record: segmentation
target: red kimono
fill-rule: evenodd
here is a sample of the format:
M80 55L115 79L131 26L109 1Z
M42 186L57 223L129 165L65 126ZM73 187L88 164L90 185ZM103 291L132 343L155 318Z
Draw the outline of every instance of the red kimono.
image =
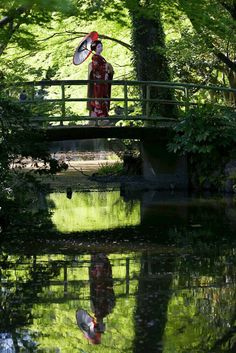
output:
M95 54L92 57L92 62L89 66L89 80L112 80L113 76L113 69L111 65L107 63L107 62L101 55ZM111 92L111 83L91 83L88 87L88 98L110 98ZM110 102L105 100L101 101L94 99L96 100L88 102L88 108L90 111L90 115L96 117L107 117L110 105Z

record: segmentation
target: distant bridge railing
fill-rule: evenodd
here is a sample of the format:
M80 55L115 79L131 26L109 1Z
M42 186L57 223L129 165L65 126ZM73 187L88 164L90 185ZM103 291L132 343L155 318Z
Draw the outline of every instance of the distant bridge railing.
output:
M119 80L109 81L69 80L52 80L48 81L44 80L36 82L19 82L5 86L1 86L5 99L12 99L29 107L30 117L33 123L40 124L60 125L67 124L80 123L88 125L93 125L105 118L97 118L89 116L89 112L86 107L88 102L92 101L95 99L87 96L87 88L88 84L93 82L100 83L111 83L112 87L112 92L110 100L110 116L105 120L114 125L131 125L136 121L142 126L148 122L149 124L166 121L174 121L180 112L186 111L192 106L197 105L212 104L226 107L235 110L236 104L236 89L223 87L156 81L123 81ZM96 98L96 100L107 100L107 98Z

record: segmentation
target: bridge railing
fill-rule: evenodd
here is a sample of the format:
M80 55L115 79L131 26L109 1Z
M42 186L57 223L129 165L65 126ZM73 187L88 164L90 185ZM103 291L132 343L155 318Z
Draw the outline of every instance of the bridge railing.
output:
M8 263L8 269L4 273L0 279L0 285L4 286L4 284L12 288L21 286L27 282L31 274L41 268L45 270L50 267L57 268L57 275L44 283L47 287L51 289L49 299L46 292L44 292L40 300L48 302L52 298L54 303L58 299L67 298L80 300L85 298L90 299L89 292L89 286L91 282L91 278L89 278L89 268L91 265L91 260L84 260L79 258L73 261L67 260L46 260L46 256L43 261L40 257L35 256L32 263L32 258L15 262L11 260ZM134 256L112 259L108 260L113 268L112 281L117 288L119 285L119 295L116 294L116 297L122 296L135 295L138 281L141 280L146 281L150 281L161 276L158 274L148 272L148 276L144 278L140 278L139 271L140 266L144 265ZM151 256L147 261L147 267L151 269ZM40 286L40 280L35 284ZM7 272L8 276L3 277ZM117 275L113 275L115 271ZM43 284L43 276L42 278L42 286ZM117 270L114 271L114 266Z
M19 82L1 88L4 93L6 99L12 99L29 107L30 113L33 122L38 123L58 124L71 123L96 124L99 118L91 117L87 108L88 103L95 99L87 96L87 86L93 82L100 83L110 83L112 87L111 97L109 98L110 104L109 122L115 125L132 125L133 122L138 122L141 126L162 121L170 121L175 120L179 112L187 111L191 106L210 103L221 106L227 106L234 109L236 101L236 90L224 87L211 86L153 81L123 81L119 80L107 81L97 81L81 80L45 81L34 82ZM109 99L106 98L95 98L100 101Z

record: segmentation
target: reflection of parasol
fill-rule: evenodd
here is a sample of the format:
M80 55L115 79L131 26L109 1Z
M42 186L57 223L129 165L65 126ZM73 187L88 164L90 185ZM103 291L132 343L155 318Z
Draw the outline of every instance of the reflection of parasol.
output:
M99 332L97 332L96 327L97 325L93 318L85 311L85 310L81 309L76 312L76 317L77 323L84 335L91 343L96 344L100 344L101 342L101 333Z
M98 34L96 31L92 31L94 32L91 32L83 38L83 39L77 48L74 54L73 59L73 63L76 65L78 65L84 62L88 57L91 53L91 43L96 40L98 39Z

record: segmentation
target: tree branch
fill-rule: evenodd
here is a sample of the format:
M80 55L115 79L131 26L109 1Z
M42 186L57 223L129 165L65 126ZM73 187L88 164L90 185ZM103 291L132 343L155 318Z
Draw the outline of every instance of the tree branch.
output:
M205 32L199 28L195 22L194 18L191 18L188 16L193 26L193 27L198 34L201 35L201 36L205 42L206 46L212 51L214 55L230 69L235 72L236 72L236 62L233 61L229 59L229 57L222 52L219 51L212 42L210 38L206 36Z
M231 5L225 1L223 0L221 1L220 2L220 3L230 14L233 19L236 20L236 1L233 1L232 5Z
M236 72L236 62L233 61L229 59L229 57L222 52L219 51L209 39L204 36L204 34L202 34L202 38L203 38L208 48L213 52L215 56L229 68L233 71Z
M61 32L55 33L50 36L47 37L43 39L38 40L41 41L45 41L52 38L56 36L62 36L66 34L71 34L79 36L84 36L88 34L87 32L83 32L69 31L64 31L66 32ZM111 37L108 36L103 34L99 34L99 38L102 39L107 39L117 43L125 47L130 50L132 50L132 46L125 42L121 40ZM70 40L74 40L76 38L74 38Z
M8 38L6 42L5 43L3 42L0 46L0 56L2 55L8 44L15 31L20 27L20 23L18 23L14 28L13 25L12 25L10 30L8 34Z
M224 54L220 52L219 53L216 49L214 50L213 51L213 52L219 60L226 64L226 66L235 72L236 72L236 63L231 60Z
M8 15L4 17L0 20L0 28L2 28L13 21L16 17L24 13L28 10L28 7L24 6L22 6L18 8L13 11Z

